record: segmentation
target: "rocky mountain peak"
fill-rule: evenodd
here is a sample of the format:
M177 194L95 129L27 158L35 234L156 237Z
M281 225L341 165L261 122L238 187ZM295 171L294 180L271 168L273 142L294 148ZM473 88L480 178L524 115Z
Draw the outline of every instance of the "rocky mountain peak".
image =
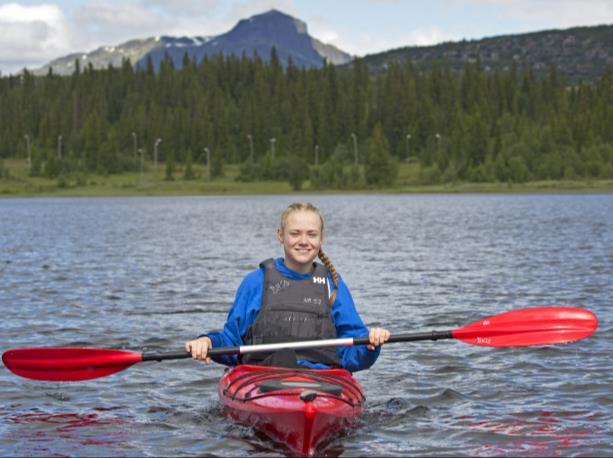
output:
M321 67L326 59L331 64L342 64L351 61L350 55L333 46L324 44L309 35L306 23L276 9L272 9L266 12L241 20L229 31L218 36L176 37L163 36L142 40L132 40L121 45L103 47L89 53L76 53L56 59L39 70L34 71L35 74L46 74L50 67L57 74L71 74L74 70L74 59L79 59L82 67L92 64L94 68L104 68L111 64L117 67L127 57L136 67L144 67L150 58L155 70L159 68L160 62L167 56L172 60L175 68L180 68L186 53L192 61L200 62L205 56L219 54L240 56L244 54L250 57L256 55L267 61L273 47L277 50L277 54L282 65L287 65L290 58L295 65L302 67Z

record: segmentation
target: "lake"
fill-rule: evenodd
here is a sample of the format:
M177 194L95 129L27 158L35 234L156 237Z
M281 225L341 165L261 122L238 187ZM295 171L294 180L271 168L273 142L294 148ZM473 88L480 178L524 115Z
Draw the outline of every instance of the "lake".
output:
M365 324L383 326L400 333L453 329L501 312L533 306L564 305L589 309L597 314L601 325L592 337L567 345L502 349L471 346L455 340L386 345L372 370L355 373L367 393L367 406L361 426L326 449L330 456L470 455L475 456L613 456L613 387L611 326L613 294L613 194L486 195L381 195L0 199L0 306L3 314L0 351L21 347L54 346L95 347L157 352L181 350L184 342L206 331L221 328L240 280L264 258L283 255L275 233L281 211L293 200L310 200L324 212L328 228L324 248L348 285ZM153 456L236 455L283 456L285 449L222 417L215 388L223 367L182 360L138 364L112 376L75 383L47 383L18 378L2 366L0 375L0 456Z

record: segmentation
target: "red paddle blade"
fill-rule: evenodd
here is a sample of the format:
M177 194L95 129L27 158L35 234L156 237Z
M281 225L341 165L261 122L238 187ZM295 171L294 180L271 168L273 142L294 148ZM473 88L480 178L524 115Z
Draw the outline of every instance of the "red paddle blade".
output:
M596 330L598 323L596 316L591 312L583 309L566 307L544 307L540 308L531 308L512 311L481 320L451 332L453 337L464 342L475 345L499 347L545 345L572 342L589 336Z
M80 381L109 375L127 368L141 360L141 354L126 351L116 350L80 348L24 348L9 350L2 354L3 364L14 373L20 376L36 380L53 381Z

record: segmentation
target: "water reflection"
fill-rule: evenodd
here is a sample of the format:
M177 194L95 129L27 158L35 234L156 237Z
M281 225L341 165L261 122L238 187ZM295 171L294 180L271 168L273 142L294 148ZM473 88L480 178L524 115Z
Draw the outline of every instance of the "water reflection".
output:
M251 428L240 426L233 431L223 439L235 441L244 445L244 450L240 453L251 456L276 456L295 457L295 454L282 444L278 444L271 440L264 434ZM343 444L344 435L327 444L321 444L317 456L328 458L336 458L342 456L345 452L345 448Z
M105 449L115 452L129 443L131 430L135 429L131 418L114 416L109 409L100 408L90 412L48 412L36 410L10 414L4 417L7 424L12 425L3 440L16 441L20 443L19 454L28 455L63 455L82 456L87 455L86 450L91 450L96 455L104 455Z
M464 428L480 437L482 443L469 454L476 456L565 456L571 454L574 449L581 449L589 454L589 447L596 444L594 437L604 432L602 428L602 415L596 413L564 411L555 412L549 411L539 411L535 412L523 412L512 415L507 418L478 420L468 417L458 418L457 427Z

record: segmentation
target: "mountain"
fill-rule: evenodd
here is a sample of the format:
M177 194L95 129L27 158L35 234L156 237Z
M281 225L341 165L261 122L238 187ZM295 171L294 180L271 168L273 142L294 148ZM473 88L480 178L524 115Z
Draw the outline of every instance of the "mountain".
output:
M189 38L155 37L157 38L138 39L132 40L116 46L105 46L88 53L75 53L55 59L46 65L38 69L33 70L32 73L36 75L45 75L52 67L54 74L65 75L69 75L73 73L75 68L75 61L79 60L81 68L91 63L95 69L105 68L109 65L116 67L120 67L124 59L129 59L133 63L138 62L146 57L148 53L152 52L156 49L169 47L178 48L203 43L211 38L197 37Z
M280 62L286 66L290 56L294 64L301 67L323 67L324 59L333 64L342 64L350 61L352 56L333 46L322 43L308 34L307 26L304 22L276 10L269 11L240 21L232 30L219 36L205 37L184 37L178 38L165 36L140 40L133 40L117 46L105 46L89 53L77 53L56 59L43 67L32 72L38 75L45 75L52 67L54 73L66 75L74 73L75 59L79 59L82 68L90 63L95 68L104 68L111 64L116 67L121 65L124 58L128 58L138 67L146 66L147 58L151 58L154 68L158 69L161 61L167 56L173 61L175 67L180 69L185 52L199 63L205 56L221 54L242 56L243 52L250 57L256 54L266 61L270 58L271 47L275 46Z
M256 54L266 60L269 58L272 45L276 48L277 54L281 63L286 66L290 55L294 64L301 67L322 67L325 59L334 64L341 64L351 61L351 56L330 45L326 45L308 35L306 23L276 10L271 11L242 20L230 31L209 40L203 44L178 48L171 46L155 49L148 53L156 70L166 54L171 58L176 68L180 67L185 52L199 63L205 56L219 54L240 56L244 53L249 56ZM147 55L136 64L139 66L144 65Z
M181 67L185 53L199 63L204 57L221 53L252 56L256 54L265 60L269 60L271 48L275 47L281 64L287 65L290 55L295 65L309 68L322 66L325 59L334 65L347 65L353 57L333 46L322 43L308 34L307 25L302 21L276 10L270 11L239 21L235 27L226 33L217 36L171 37L166 36L144 39L132 40L117 46L105 46L88 53L75 53L55 60L31 73L44 76L51 67L55 74L69 75L74 72L75 60L79 60L82 68L91 63L94 68L104 68L111 64L118 68L127 57L136 67L143 68L150 58L156 70L166 55L172 60L176 69ZM503 69L508 70L515 64L518 69L530 68L538 75L545 74L551 65L570 82L593 79L602 75L608 66L613 66L613 24L490 37L478 40L451 42L422 47L405 47L365 56L364 60L373 75L385 71L391 61L403 63L410 60L416 69L430 69L433 61L446 62L452 70L461 70L466 63L480 61L485 70Z
M500 36L471 41L449 42L433 46L419 47L405 47L365 56L364 60L374 74L385 71L391 61L402 63L410 60L416 69L430 69L433 61L446 62L452 70L461 70L465 63L480 60L482 67L486 70L502 69L507 70L515 64L518 69L530 68L538 75L546 74L552 64L569 82L576 82L580 80L591 80L601 76L609 66L613 67L613 24L589 27L578 27L561 30L552 30L523 34Z

